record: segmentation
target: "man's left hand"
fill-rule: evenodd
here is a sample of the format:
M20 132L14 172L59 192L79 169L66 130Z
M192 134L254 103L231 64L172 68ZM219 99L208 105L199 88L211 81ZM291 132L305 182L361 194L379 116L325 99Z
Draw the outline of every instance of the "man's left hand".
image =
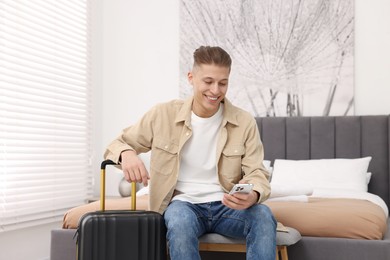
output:
M229 194L224 194L222 201L223 204L228 207L234 209L239 210L243 210L248 208L257 203L257 202L259 198L259 194L255 191L251 191L251 192L247 194L245 193L236 193L231 195Z

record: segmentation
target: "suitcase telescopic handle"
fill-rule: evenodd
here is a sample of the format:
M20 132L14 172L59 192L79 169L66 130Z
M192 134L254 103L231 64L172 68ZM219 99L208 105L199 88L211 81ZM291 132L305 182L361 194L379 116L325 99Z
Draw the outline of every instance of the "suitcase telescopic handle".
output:
M100 186L100 207L101 211L105 211L105 191L106 173L105 175L106 170L106 166L111 165L117 165L115 166L119 165L111 160L105 160L101 163L101 167ZM131 185L131 210L135 210L136 208L136 182L132 182Z

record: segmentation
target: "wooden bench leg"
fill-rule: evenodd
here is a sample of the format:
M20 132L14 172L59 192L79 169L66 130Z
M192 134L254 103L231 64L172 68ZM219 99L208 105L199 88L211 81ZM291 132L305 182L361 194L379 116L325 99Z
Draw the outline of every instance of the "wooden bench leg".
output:
M288 260L287 247L288 246L277 246L277 251L276 260L279 260L279 252L280 254L280 259L283 260Z
M200 243L199 246L199 251L205 251L226 252L240 252L245 253L246 251L246 245L244 244L227 244L207 243ZM287 247L287 246L283 245L285 246L276 246L276 260L288 260ZM167 251L169 247L167 245Z

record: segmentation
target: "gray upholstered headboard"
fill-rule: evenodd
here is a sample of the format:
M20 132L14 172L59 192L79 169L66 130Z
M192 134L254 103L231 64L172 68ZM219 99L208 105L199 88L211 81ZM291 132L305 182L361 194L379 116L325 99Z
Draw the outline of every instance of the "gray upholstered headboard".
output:
M369 192L376 194L382 198L390 207L390 117L387 115L377 115L375 116L350 116L328 117L260 117L256 118L263 143L265 152L265 159L273 161L275 159L310 159L333 158L356 158L368 156L373 156L368 170L373 173L369 186Z

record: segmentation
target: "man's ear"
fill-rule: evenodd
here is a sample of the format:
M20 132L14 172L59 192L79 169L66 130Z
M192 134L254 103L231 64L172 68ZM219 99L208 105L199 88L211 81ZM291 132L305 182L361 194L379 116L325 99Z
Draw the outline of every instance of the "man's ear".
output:
M187 73L188 82L192 85L193 83L193 75L191 71Z

